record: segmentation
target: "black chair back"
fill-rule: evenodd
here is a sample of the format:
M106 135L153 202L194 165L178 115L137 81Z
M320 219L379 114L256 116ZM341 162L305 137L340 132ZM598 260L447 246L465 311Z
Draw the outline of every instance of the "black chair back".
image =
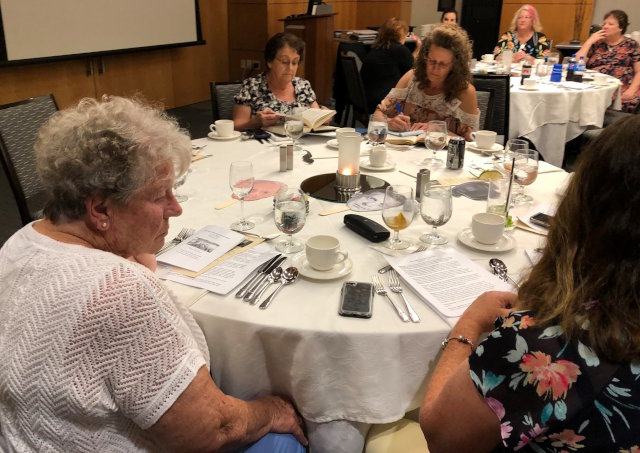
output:
M365 127L368 125L369 114L366 96L363 83L357 65L355 57L344 54L341 54L341 61L345 77L348 95L348 102L352 112L352 118L351 127L355 127L356 119L360 120Z
M43 187L37 174L35 160L34 145L40 128L58 109L52 94L38 97L0 106L0 159L18 207L23 225L41 217L46 198Z
M493 91L483 91L477 90L476 92L478 107L480 111L479 128L483 130L490 129L493 116Z
M210 86L213 121L220 119L232 119L233 112L234 98L239 92L242 85L242 81L216 82L211 81Z
M473 84L477 91L485 91L493 93L493 107L490 122L486 129L495 131L499 137L497 143L505 144L509 134L509 119L510 97L510 76L505 74L504 75L490 74L473 75Z

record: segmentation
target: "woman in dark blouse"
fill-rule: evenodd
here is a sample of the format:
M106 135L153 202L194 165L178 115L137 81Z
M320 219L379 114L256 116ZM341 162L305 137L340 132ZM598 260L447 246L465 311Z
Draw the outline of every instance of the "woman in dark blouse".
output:
M278 33L268 40L264 52L266 71L258 76L244 80L240 92L234 99L235 103L233 111L234 129L240 130L270 126L278 123L282 114L290 113L295 107L304 107L319 108L315 94L307 80L295 76L299 65L304 57L304 42L294 35L286 33Z
M364 59L361 71L361 75L366 93L369 112L373 113L380 102L397 83L404 74L412 68L414 61L414 56L404 44L409 30L407 23L394 17L387 20L378 31L378 35L370 51Z
M604 129L584 152L552 221L542 256L516 294L496 292L482 294L464 313L443 344L443 351L424 398L420 416L421 424L431 453L460 451L581 452L638 452L640 444L640 223L637 213L640 209L640 154L637 149L640 141L640 116L631 115ZM482 332L490 332L480 344Z

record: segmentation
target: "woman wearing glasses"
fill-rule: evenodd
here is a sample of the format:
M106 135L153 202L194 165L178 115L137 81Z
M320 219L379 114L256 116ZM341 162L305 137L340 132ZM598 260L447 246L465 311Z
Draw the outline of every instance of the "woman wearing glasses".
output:
M295 107L306 107L319 108L314 91L308 81L295 76L298 68L304 56L304 42L294 35L286 33L278 33L269 39L265 47L264 56L266 69L264 73L244 80L240 92L234 99L233 119L235 129L240 130L270 126L276 124L279 119L279 114L288 113Z
M425 129L429 121L434 120L445 121L449 132L471 140L470 133L479 127L479 114L475 89L471 83L471 75L469 64L472 52L467 33L458 26L451 24L443 24L433 29L424 39L413 69L405 74L378 107L378 111L385 113L389 118L388 124L391 130L402 131Z
M498 55L498 60L504 50L510 50L513 52L512 61L516 63L523 61L531 63L537 58L541 58L549 52L549 44L544 33L541 32L542 28L537 11L532 5L523 5L516 12L512 20L510 30L504 33L494 49L494 54Z

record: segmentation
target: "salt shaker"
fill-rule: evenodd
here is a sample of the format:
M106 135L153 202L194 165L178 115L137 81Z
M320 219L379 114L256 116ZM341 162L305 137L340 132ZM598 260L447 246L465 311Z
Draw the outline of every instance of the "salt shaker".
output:
M416 200L420 202L421 196L429 186L430 178L430 169L420 169L417 175L417 181L415 195Z
M280 172L284 172L287 171L287 146L285 145L281 145L279 149L279 155L280 161L279 159L280 165Z

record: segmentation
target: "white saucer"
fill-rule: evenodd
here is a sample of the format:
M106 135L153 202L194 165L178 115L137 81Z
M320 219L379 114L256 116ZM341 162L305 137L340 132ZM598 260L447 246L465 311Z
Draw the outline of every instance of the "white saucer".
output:
M520 90L529 91L538 91L539 89L539 87L526 87L523 85L521 85L520 88Z
M368 158L360 161L360 167L366 170L373 171L377 171L382 172L394 170L396 166L396 163L391 161L387 160L384 165L380 166L375 166L371 165L370 161Z
M327 271L319 271L311 267L306 258L305 253L301 253L292 258L292 265L296 267L301 275L307 278L319 280L331 280L344 277L352 272L352 261L348 258L342 262L337 264L331 269Z
M484 154L492 154L496 152L502 151L504 148L503 146L497 143L494 143L491 148L482 148L478 147L475 141L470 141L472 142L467 142L466 146L470 149L474 151L478 151L483 153Z
M241 132L239 131L233 131L232 135L227 137L227 136L223 137L219 136L216 132L212 132L208 133L208 137L211 139L216 140L227 141L234 140L241 137Z
M333 149L337 149L339 148L337 139L331 139L326 142L326 146Z
M505 252L514 248L515 244L515 240L510 236L504 233L502 237L496 244L483 244L475 240L471 228L465 228L458 235L458 240L465 245L471 248L478 250L490 252Z

